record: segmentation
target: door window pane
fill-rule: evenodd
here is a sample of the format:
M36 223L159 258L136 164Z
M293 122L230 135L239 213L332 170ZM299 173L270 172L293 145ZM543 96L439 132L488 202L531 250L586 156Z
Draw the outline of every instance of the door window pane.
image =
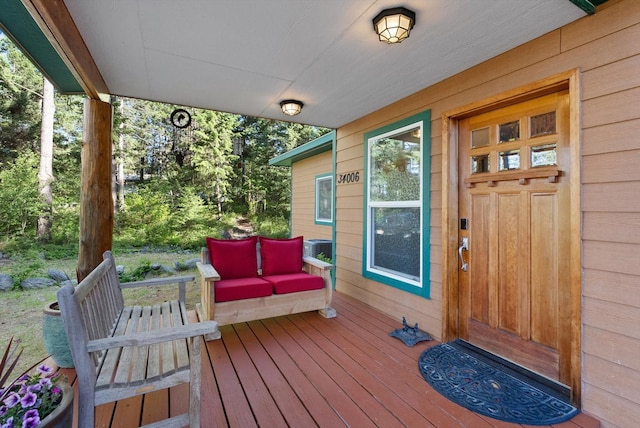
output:
M535 137L552 134L556 133L556 115L555 111L543 114L530 117L530 136Z
M499 171L518 169L520 168L520 159L519 150L511 150L509 151L503 151L499 153L498 167Z
M556 149L556 144L547 144L549 145L535 146L531 148L531 166L534 167L555 165L557 164Z
M519 120L514 121L502 124L499 125L499 143L514 141L520 139L520 124Z
M489 155L472 156L472 174L488 172L490 171L490 164Z
M471 134L472 148L482 147L490 145L490 131L488 127L484 128L473 130Z

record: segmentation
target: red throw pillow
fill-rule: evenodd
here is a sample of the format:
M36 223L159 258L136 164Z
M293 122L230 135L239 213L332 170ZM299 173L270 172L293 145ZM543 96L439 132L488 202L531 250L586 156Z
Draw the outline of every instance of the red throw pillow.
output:
M207 237L206 242L209 252L211 262L222 279L249 278L257 277L257 255L256 251L257 237L253 236L246 239L234 240L221 240Z
M303 236L290 239L277 239L260 237L260 246L262 269L262 276L298 273L302 272L303 262Z

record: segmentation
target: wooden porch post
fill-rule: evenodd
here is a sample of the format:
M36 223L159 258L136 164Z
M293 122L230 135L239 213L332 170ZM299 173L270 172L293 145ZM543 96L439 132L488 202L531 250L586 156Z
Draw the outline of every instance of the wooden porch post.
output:
M81 176L79 256L77 270L77 277L79 282L90 273L102 260L103 252L112 248L113 217L113 205L111 189L112 169L112 106L97 99L87 98L84 104L84 127L81 157L82 161Z

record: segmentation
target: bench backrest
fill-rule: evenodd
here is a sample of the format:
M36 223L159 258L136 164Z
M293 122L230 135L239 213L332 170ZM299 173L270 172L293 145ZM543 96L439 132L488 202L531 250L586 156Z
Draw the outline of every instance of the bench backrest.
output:
M84 368L95 367L99 364L100 355L90 355L87 351L87 343L91 340L105 338L110 336L121 312L124 307L124 301L114 260L109 250L103 254L104 260L76 287L67 285L58 290L57 295L65 326L69 343L77 370ZM83 374L95 376L95 371L92 373L88 372Z

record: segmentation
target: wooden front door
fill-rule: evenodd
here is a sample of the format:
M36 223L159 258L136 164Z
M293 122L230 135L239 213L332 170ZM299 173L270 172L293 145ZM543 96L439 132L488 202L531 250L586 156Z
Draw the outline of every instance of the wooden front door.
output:
M467 264L465 272L459 264L459 336L473 344L564 384L570 384L571 344L570 260L569 115L569 91L562 91L463 119L459 123L459 240L468 239L468 250L461 249L460 253Z

